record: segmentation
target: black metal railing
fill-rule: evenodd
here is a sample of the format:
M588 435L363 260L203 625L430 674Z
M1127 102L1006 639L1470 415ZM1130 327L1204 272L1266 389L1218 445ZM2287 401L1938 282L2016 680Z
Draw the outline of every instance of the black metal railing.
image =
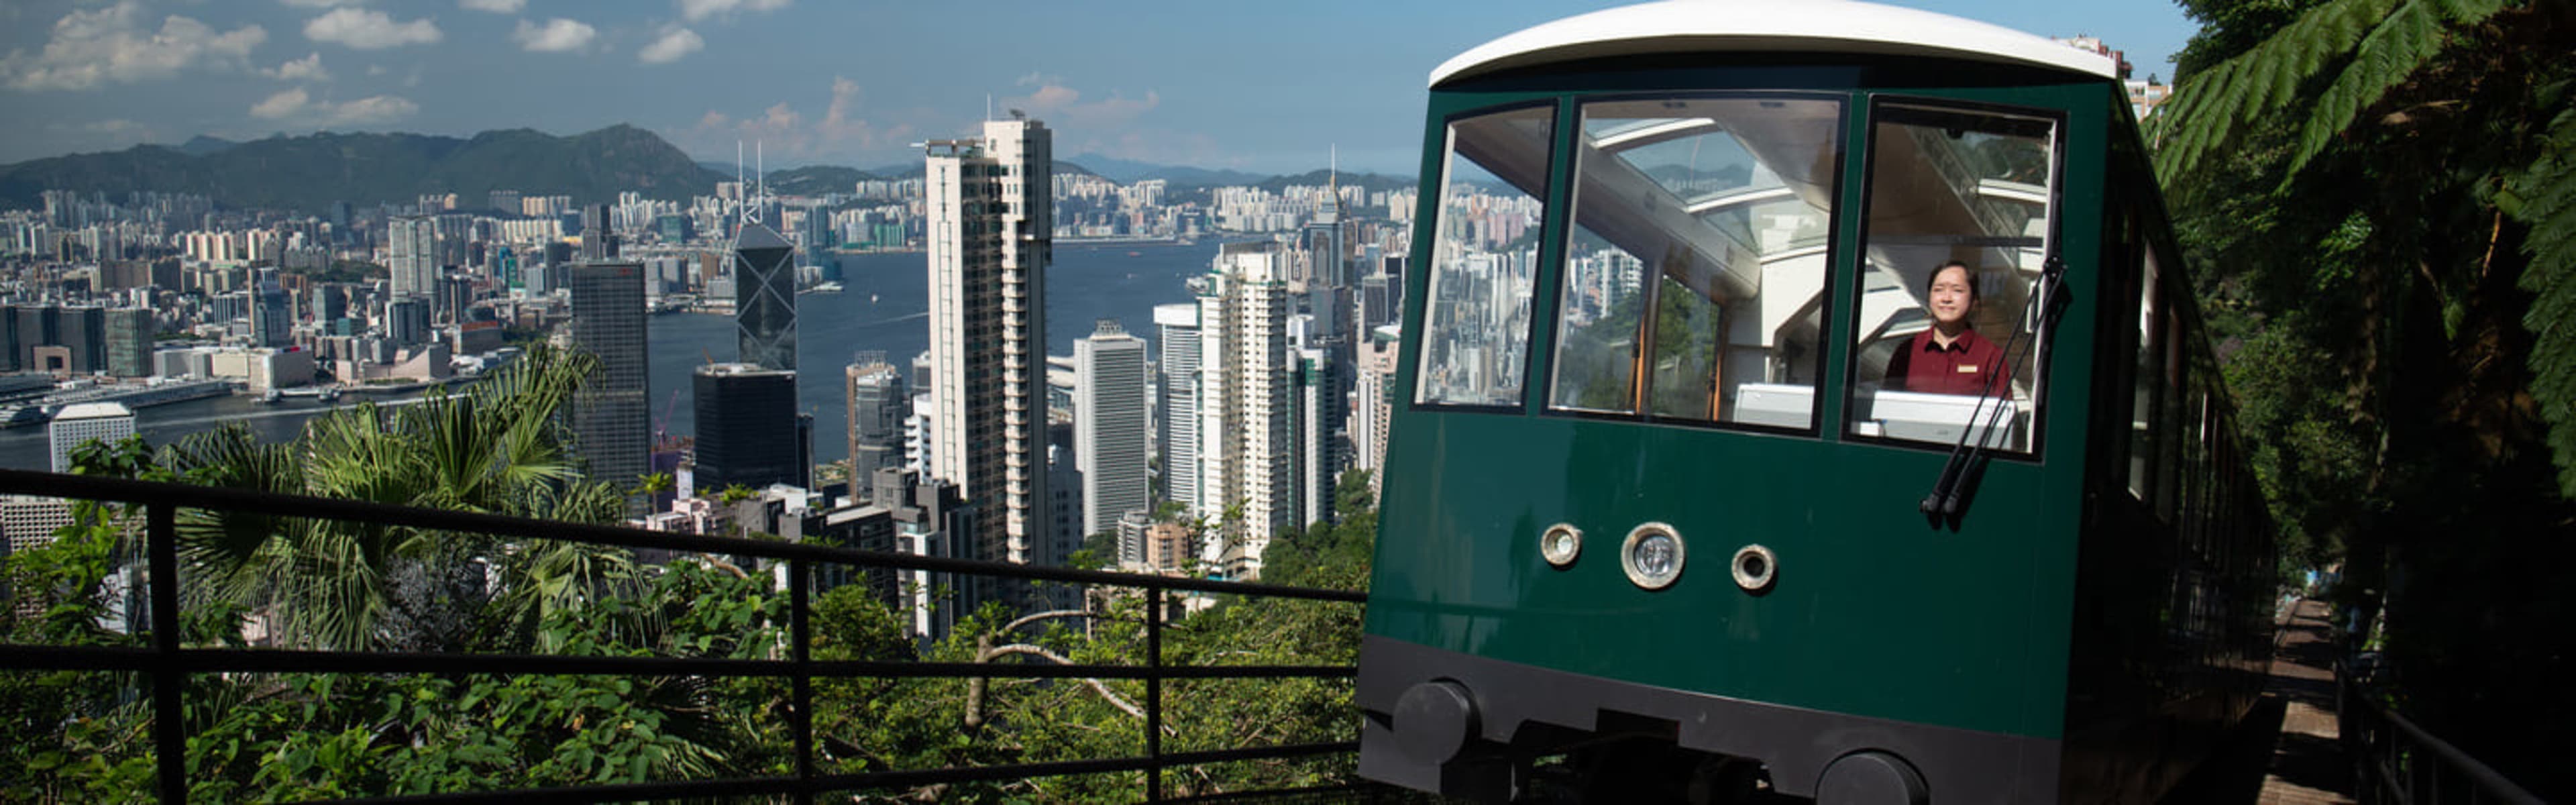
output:
M1356 740L1184 752L1163 751L1163 682L1180 679L1353 678L1353 666L1263 665L1169 666L1161 654L1167 595L1175 591L1365 604L1358 592L975 561L806 544L662 532L137 480L0 469L0 492L139 505L145 509L145 548L150 576L149 647L9 645L0 654L0 671L111 671L149 674L158 793L163 803L185 803L189 790L182 692L189 676L233 673L530 674L749 677L785 679L793 684L790 725L796 758L796 776L639 783L362 799L350 802L616 802L665 799L782 796L809 802L816 793L1092 774L1143 772L1148 800L1164 800L1164 770L1204 764L1355 753ZM643 549L755 557L788 563L791 644L788 658L616 657L219 648L182 646L177 553L177 512L184 509L312 519ZM1139 589L1144 592L1146 657L1142 665L1074 664L1046 665L936 662L815 660L809 656L811 567L822 564ZM1127 679L1145 682L1144 756L860 773L825 773L814 766L813 679L866 678Z
M2480 761L2401 716L2383 703L2376 688L2360 680L2348 653L2336 662L2336 704L2339 734L2355 767L2355 794L2360 805L2440 805L2444 803L2523 805L2543 805L2544 801Z

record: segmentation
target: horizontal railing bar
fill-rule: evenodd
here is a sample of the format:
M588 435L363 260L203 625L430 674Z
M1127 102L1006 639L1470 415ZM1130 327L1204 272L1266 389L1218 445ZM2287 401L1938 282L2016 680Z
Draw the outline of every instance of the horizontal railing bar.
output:
M594 803L676 799L692 797L734 797L746 795L776 795L793 794L805 789L794 778L772 778L615 784L590 786L393 796L319 801L331 805L408 805L432 803Z
M1344 741L1243 748L1165 754L1163 759L1166 766L1178 766L1342 753L1358 751L1358 741Z
M1362 781L1338 785L1312 786L1295 788L1236 791L1179 797L1166 797L1160 802L1169 803L1209 803L1270 801L1279 799L1337 794L1345 795L1331 801L1361 801L1349 795L1369 789L1369 785Z
M897 788L946 783L973 782L1144 770L1156 764L1152 757L1133 757L996 766L848 774L818 777L817 782L834 791L864 789ZM1357 742L1326 742L1164 755L1160 764L1166 767L1218 762L1309 756L1356 752Z
M0 469L0 492L82 499L171 504L178 507L312 519L331 519L522 538L821 562L825 563L1098 585L1363 603L1366 593L1243 582L1235 582L925 556L811 544L663 532L608 525L557 522L490 514L273 493L251 490L106 477Z
M62 646L7 644L0 646L0 671L148 671L159 664L157 652L152 649L98 646Z
M348 652L271 649L199 648L179 650L177 669L187 673L303 673L688 676L789 678L795 675L792 661L693 657L592 657L559 655ZM1154 679L1348 678L1356 674L1355 666L1253 665L1162 666L1093 664L1061 665L880 661L818 661L810 663L811 675L820 678L996 678L1051 679L1075 678ZM114 647L9 645L0 654L0 670L159 671L167 666L153 650Z

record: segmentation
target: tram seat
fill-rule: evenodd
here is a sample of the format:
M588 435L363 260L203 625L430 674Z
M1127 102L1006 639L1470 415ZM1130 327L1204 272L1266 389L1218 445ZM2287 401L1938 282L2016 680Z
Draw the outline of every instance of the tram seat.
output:
M1981 443L1991 449L2023 450L2026 412L2012 399L1986 398L1980 411L1981 398L1970 395L1952 395L1883 390L1865 397L1868 408L1860 414L1863 421L1860 434L1943 444L1957 444L1963 429L1970 434L1970 444ZM2002 433L1990 437L1989 422Z
M1810 428L1814 415L1814 387L1805 385L1747 383L1738 387L1735 405L1735 421L1745 424L1800 429Z

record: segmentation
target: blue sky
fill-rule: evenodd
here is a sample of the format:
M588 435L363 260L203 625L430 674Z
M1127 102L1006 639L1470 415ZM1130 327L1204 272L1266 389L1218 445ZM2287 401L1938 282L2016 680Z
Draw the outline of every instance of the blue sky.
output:
M1414 168L1426 73L1448 57L1511 31L1621 2L1298 0L1294 2L993 2L963 5L802 0L9 0L0 13L0 162L212 135L236 140L317 131L406 131L453 135L520 126L564 135L624 122L646 127L699 157L730 159L736 140L762 140L771 167L819 163L871 167L918 159L909 142L963 133L993 108L1022 108L1057 129L1058 156L1083 154L1270 173L1320 168L1335 145L1345 168L1408 173ZM2048 35L2092 34L2127 52L2139 75L2172 75L2168 59L2197 29L2169 0L2040 4L1999 0L1903 0L1896 2Z

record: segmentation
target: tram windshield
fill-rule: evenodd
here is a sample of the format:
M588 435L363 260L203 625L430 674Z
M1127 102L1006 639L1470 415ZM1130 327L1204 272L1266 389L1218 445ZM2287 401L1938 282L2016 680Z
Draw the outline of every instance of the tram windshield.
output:
M2054 121L2040 117L1890 104L1874 109L1863 258L1859 292L1850 431L1856 436L1953 445L1963 437L1993 450L2029 450L2041 381L2035 356L2042 351L2033 296L2052 237Z
M1553 107L1534 106L1461 118L1449 124L1436 234L1433 240L1416 400L1423 403L1470 406L1519 406L1527 359L1534 280L1554 123Z
M1552 409L1647 418L1807 429L1814 425L1814 390L1821 368L1820 329L1835 197L1841 101L1806 97L1702 96L1607 100L1582 104L1571 234L1566 252L1549 404Z

